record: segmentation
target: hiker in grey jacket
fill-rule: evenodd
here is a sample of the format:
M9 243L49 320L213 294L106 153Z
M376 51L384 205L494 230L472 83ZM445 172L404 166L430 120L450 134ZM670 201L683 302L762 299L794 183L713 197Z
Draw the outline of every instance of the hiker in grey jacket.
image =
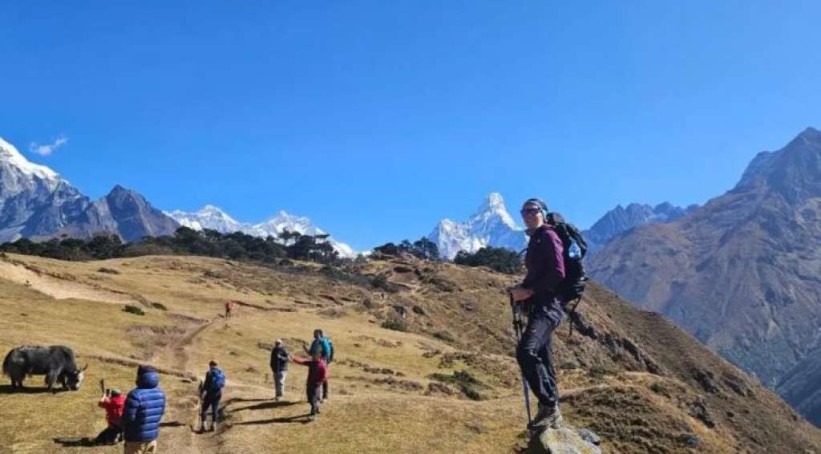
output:
M279 400L283 398L285 381L287 373L289 358L289 354L284 345L281 339L277 339L274 347L271 352L270 365L275 384L275 400Z

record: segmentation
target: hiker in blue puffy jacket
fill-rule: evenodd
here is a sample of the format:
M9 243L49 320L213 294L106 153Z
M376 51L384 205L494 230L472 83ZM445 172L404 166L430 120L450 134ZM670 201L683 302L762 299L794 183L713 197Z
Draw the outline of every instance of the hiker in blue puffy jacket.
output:
M205 428L208 409L211 408L212 420L211 431L216 431L217 427L218 413L218 409L222 394L222 388L224 387L226 378L224 373L218 366L216 361L209 361L209 370L206 374L205 380L201 385L200 390L202 401L199 433L205 432Z
M124 450L126 454L138 452L156 452L160 423L164 413L166 400L164 392L158 387L159 377L157 370L150 366L139 366L137 371L136 388L130 391L127 396L121 422L124 428L125 445Z
M317 355L325 360L326 369L333 360L333 346L330 339L326 337L321 329L315 329L314 334L314 340L311 345L306 351L311 357ZM328 380L326 379L322 385L322 395L319 402L321 402L329 398L328 390L329 392Z

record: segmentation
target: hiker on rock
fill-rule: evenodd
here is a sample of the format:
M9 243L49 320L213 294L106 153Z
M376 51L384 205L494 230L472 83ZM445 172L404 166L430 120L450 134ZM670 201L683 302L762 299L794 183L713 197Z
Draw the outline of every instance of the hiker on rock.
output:
M159 387L159 376L156 370L150 366L139 366L136 381L137 388L130 391L127 396L121 420L124 430L124 437L125 441L124 454L130 454L156 453L160 423L164 414L166 401L164 392Z
M289 354L284 345L281 339L276 339L274 347L271 352L270 361L270 367L274 378L275 388L275 400L278 401L283 398L285 381L287 373L289 358Z
M319 355L324 360L326 369L333 360L333 346L329 337L325 336L321 329L315 329L313 335L314 335L314 339L310 347L306 351L310 356ZM329 390L328 380L323 381L321 393L319 399L321 402L330 398L328 394Z
M543 201L534 198L526 201L520 211L527 228L529 240L525 262L527 273L523 283L511 290L511 301L515 304L527 303L528 311L528 319L526 328L517 346L517 359L524 378L538 400L538 410L531 424L530 429L553 427L558 429L562 420L559 408L559 396L552 354L552 334L565 316L556 292L559 285L565 277L565 265L563 255L563 243L552 227L545 222L548 212L547 206Z
M98 406L106 411L106 418L107 426L94 440L94 444L114 444L120 441L122 437L123 431L121 424L121 418L124 410L126 397L117 389L106 389L98 402Z
M222 390L225 385L226 378L224 373L218 366L217 362L213 360L209 362L209 369L206 373L205 379L202 383L199 390L202 403L200 413L200 425L198 432L203 434L206 430L206 425L208 409L211 408L212 420L211 431L216 431L217 427L219 405L222 395Z
M313 421L320 412L319 406L321 390L323 384L327 379L327 368L324 360L318 353L313 355L310 359L305 359L294 357L289 358L296 364L304 365L309 367L309 371L306 383L306 392L308 401L311 405L310 414L310 419Z

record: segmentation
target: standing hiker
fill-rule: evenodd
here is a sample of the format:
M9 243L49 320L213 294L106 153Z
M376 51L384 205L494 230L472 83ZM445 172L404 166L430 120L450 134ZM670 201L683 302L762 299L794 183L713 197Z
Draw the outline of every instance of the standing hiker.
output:
M125 402L125 397L118 389L106 389L98 402L98 406L106 411L106 420L107 426L94 440L94 444L114 444L121 440L123 430L121 424L121 418L124 410Z
M311 405L310 418L313 421L320 412L319 403L322 384L327 380L327 369L325 361L319 354L315 354L310 359L306 359L291 357L291 360L297 364L304 365L309 367L309 371L306 383L306 392L308 401Z
M231 317L231 313L234 306L234 302L229 300L225 302L225 317L226 319Z
M270 363L270 367L274 378L275 388L275 400L278 401L283 398L285 381L287 373L289 358L289 354L284 345L281 339L277 339L271 352Z
M128 393L121 421L124 429L124 437L125 441L124 454L157 453L157 440L159 433L160 422L164 414L166 401L164 392L159 387L159 376L156 370L150 366L138 366L136 383L137 387Z
M551 427L558 428L562 420L559 408L559 397L552 355L552 334L565 316L556 292L558 286L565 277L565 269L562 241L552 227L545 222L548 212L546 204L538 199L529 199L522 205L521 214L526 225L529 240L525 262L527 274L522 284L511 290L511 300L513 304L526 304L529 310L527 326L517 346L517 359L524 378L538 400L538 410L530 426L531 429Z
M326 369L333 360L333 346L329 337L325 336L321 329L315 329L313 334L314 336L314 340L311 345L306 351L310 356L318 355L325 361ZM323 381L322 392L319 398L321 402L329 398L328 394L329 390L328 380Z
M217 427L219 405L222 395L222 391L226 380L224 372L218 366L215 360L209 361L209 369L199 390L202 403L200 414L200 426L198 430L199 434L205 432L206 428L207 413L209 408L211 409L212 419L211 431L216 431Z

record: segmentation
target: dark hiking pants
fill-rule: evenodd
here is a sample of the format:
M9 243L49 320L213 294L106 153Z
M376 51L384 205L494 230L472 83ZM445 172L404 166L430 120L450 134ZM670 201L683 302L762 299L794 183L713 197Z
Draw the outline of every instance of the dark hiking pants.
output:
M306 384L307 399L311 406L310 414L315 415L319 413L319 402L322 390L322 385Z
M213 393L208 392L203 399L201 411L201 420L203 424L205 423L207 414L209 408L211 409L212 417L212 423L217 423L219 405L221 398L221 392Z
M525 379L540 404L544 406L554 406L558 404L559 398L552 352L552 333L562 321L564 314L558 302L552 302L546 303L537 303L533 304L530 311L526 328L517 347L517 359Z

